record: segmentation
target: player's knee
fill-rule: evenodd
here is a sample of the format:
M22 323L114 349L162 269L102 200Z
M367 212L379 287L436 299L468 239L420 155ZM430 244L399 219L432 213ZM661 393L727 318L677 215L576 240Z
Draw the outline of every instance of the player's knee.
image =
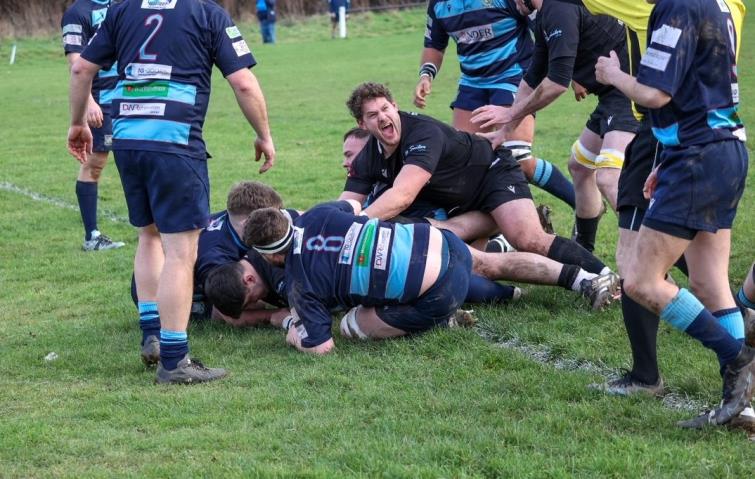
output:
M369 339L369 336L363 332L359 325L357 318L357 314L358 307L353 307L342 317L340 325L340 332L342 336L347 338L364 340Z
M568 164L568 168L573 177L576 175L581 177L584 176L591 176L594 172L596 159L598 155L592 152L588 149L578 140L576 140L571 149L571 156Z

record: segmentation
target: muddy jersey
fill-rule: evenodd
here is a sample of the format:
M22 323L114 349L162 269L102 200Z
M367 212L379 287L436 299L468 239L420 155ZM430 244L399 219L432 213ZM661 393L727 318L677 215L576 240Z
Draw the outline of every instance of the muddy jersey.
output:
M459 84L470 87L490 89L505 89L515 92L522 75L529 65L533 44L530 34L527 17L518 13L514 0L429 0L427 11L427 26L425 34L424 46L442 51L446 49L450 37L454 40L461 69Z
M306 348L318 345L331 338L331 319L329 310L339 306L352 307L357 305L376 306L409 303L419 296L425 268L431 226L424 224L396 224L354 215L352 206L346 200L317 205L293 221L294 232L292 243L285 264L288 300L304 323L307 337L301 342Z
M117 60L118 80L112 100L113 136L113 150L138 150L157 151L203 159L207 157L202 131L210 94L212 65L217 65L224 77L256 63L238 28L234 25L226 11L213 1L195 0L126 0L112 7L93 40L83 52L82 57L105 68L110 68Z
M61 20L62 38L65 54L76 53L80 54L95 35L98 29L106 17L111 0L76 0L65 12ZM117 81L117 65L115 64L109 69L99 71L92 83L92 97L105 112L109 111L109 108Z
M373 185L382 183L392 186L403 165L416 165L433 175L417 196L418 201L448 210L466 205L475 197L482 180L496 157L488 141L465 132L459 131L444 123L424 115L400 111L401 135L399 146L390 157L385 158L380 144L376 138L371 136L368 142L352 163L344 190L367 195L372 191Z
M740 98L737 73L736 56L741 28L741 15L735 16L729 3L723 0L662 0L657 3L650 17L648 47L641 61L637 79L639 83L661 90L671 96L670 102L661 108L650 110L654 136L666 147L690 146L731 139L746 140L745 131L738 112Z

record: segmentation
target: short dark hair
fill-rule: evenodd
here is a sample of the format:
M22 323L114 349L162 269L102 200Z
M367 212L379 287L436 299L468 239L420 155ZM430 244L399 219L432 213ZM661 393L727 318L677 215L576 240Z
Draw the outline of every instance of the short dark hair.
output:
M239 262L232 262L218 266L211 270L206 279L203 287L204 294L207 299L218 311L227 316L234 318L239 318L242 312L246 296L246 288L243 281L243 269Z
M378 98L384 98L390 102L393 102L392 95L388 87L383 84L371 82L367 82L361 84L354 89L351 94L346 103L346 105L353 117L357 120L361 120L362 116L362 106L364 102Z
M244 227L243 238L244 243L252 247L268 245L282 239L288 233L289 225L289 221L283 213L277 208L262 208L250 214Z
M271 187L263 183L256 181L241 181L233 186L230 190L227 199L226 208L229 213L235 215L246 216L258 209L268 207L283 208L283 201L279 194Z
M343 139L344 143L349 137L354 137L359 139L363 139L369 137L370 133L366 130L358 127L354 127L349 130L344 134Z

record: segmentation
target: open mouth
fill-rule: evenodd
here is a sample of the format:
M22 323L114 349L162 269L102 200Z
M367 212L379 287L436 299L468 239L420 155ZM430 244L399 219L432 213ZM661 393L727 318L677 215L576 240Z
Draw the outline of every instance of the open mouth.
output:
M381 130L384 136L392 136L394 132L394 128L392 122L388 124L381 127Z

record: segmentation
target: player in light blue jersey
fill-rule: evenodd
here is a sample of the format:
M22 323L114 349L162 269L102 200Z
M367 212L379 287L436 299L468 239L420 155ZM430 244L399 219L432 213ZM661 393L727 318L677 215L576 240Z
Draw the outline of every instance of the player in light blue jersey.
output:
M453 126L459 130L475 133L482 130L470 121L472 111L485 105L512 106L522 76L529 66L533 48L528 17L518 13L514 0L429 0L427 12L427 25L421 59L420 78L415 90L414 103L418 108L424 108L434 79L441 67L450 37L455 41L461 72L457 97L451 105L453 111ZM534 135L534 116L530 115L518 128L508 130L504 147L510 149L530 182L549 192L575 208L574 188L557 167L546 160L535 158L531 154Z
M143 334L142 357L146 364L158 362L157 381L161 383L193 383L213 380L225 376L225 370L207 368L190 358L186 330L191 307L193 276L199 233L207 224L209 216L209 181L207 171L207 151L201 134L209 99L212 68L215 64L231 86L244 115L257 134L255 145L257 160L264 154L266 159L259 172L264 172L274 164L275 151L268 124L266 104L257 80L249 69L256 63L239 30L224 10L214 2L198 0L126 0L111 8L98 33L71 69L71 124L68 137L69 151L81 162L91 150L92 136L85 120L86 105L92 79L100 69L118 64L118 82L112 99L113 119L113 149L126 196L130 221L140 231L134 266L141 324L158 319L161 324L158 356L157 345Z
M92 130L94 139L93 150L81 166L76 184L76 194L84 228L84 241L82 247L84 251L94 251L114 249L124 246L124 242L114 241L100 232L97 225L98 184L102 171L106 165L112 141L112 131L110 105L113 89L117 81L117 66L106 70L101 70L94 79L87 109L87 120ZM65 12L61 20L62 38L65 52L70 68L95 34L106 17L111 0L76 0Z

